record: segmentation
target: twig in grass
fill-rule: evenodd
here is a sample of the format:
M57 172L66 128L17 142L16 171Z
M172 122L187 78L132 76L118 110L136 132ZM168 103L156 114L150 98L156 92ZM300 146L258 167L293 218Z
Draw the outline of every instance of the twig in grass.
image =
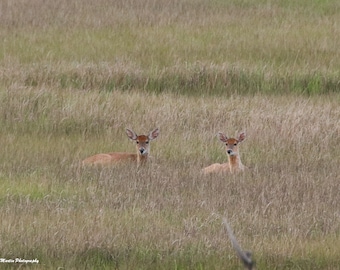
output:
M225 217L223 220L223 224L225 225L228 235L232 243L232 245L236 252L238 256L241 260L243 264L247 270L255 270L255 263L252 259L252 255L251 252L245 251L244 252L238 243L232 231L232 230L227 221Z

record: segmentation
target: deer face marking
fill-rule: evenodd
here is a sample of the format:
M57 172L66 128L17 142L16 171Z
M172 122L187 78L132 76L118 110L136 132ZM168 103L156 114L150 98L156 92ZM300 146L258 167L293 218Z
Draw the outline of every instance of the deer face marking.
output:
M232 156L238 155L238 144L244 140L245 138L245 133L241 133L237 139L235 138L228 138L227 136L220 132L218 135L220 140L225 143L226 147L226 151L227 155Z

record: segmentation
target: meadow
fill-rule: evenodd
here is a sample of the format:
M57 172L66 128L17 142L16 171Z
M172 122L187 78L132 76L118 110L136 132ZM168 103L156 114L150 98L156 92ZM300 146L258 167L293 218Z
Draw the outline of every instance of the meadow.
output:
M340 264L340 197L339 192L340 120L340 22L338 1L257 1L129 0L19 1L0 2L0 146L0 259L38 259L40 263L17 264L0 262L0 268L58 269L242 269L221 221L226 217L242 247L253 252L258 269L338 269ZM160 136L151 143L151 162L141 169L130 164L112 167L82 167L81 160L93 154L117 151L133 152L135 147L125 134L125 127L140 133L146 133L160 127ZM246 140L240 144L241 160L249 169L245 173L225 176L217 175L203 176L200 169L213 163L227 161L223 145L215 135L220 131L235 137L240 131L246 131Z

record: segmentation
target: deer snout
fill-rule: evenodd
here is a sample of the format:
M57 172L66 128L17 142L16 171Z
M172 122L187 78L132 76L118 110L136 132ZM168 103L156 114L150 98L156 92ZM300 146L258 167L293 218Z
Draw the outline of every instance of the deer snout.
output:
M141 155L143 155L147 153L146 149L144 148L140 148L139 151Z
M228 151L227 149L227 154L230 155L234 152L233 151L229 149Z

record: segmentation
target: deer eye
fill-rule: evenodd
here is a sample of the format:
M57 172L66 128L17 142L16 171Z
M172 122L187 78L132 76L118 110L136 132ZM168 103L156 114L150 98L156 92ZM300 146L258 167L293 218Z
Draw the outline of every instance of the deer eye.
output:
M150 142L148 141L144 142L147 144Z
M136 144L139 144L139 141L136 141Z
M237 143L234 143L234 146L237 146Z

